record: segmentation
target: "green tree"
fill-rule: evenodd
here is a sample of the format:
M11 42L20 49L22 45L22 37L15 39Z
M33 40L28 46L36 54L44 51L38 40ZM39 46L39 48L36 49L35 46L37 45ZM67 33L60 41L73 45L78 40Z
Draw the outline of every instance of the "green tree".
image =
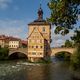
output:
M70 38L73 40L76 47L80 47L80 30L77 30L76 28L74 36Z
M49 19L48 17L48 21L52 22L52 24L57 26L55 30L56 35L57 34L61 33L60 34L64 35L68 33L69 33L69 29L71 29L75 26L73 25L76 24L78 20L78 16L80 13L80 6L79 8L80 4L80 0L50 0L48 4L49 8L51 12L51 15Z
M9 58L8 57L9 49L7 48L0 48L0 60L4 60Z
M71 64L74 69L80 69L80 30L76 30L75 32L76 34L72 37L70 38L74 41L76 49L74 53L71 57Z
M77 47L74 53L71 57L71 65L73 69L80 69L80 47Z
M64 46L68 48L71 47L73 47L73 42L69 40L66 40Z

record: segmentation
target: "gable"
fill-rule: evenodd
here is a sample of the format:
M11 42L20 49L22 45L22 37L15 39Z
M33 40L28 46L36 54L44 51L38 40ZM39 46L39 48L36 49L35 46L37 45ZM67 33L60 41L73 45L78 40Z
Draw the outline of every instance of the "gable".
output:
M42 35L39 31L37 27L35 27L30 35L29 35L28 39L40 39L38 38L43 39L44 39Z

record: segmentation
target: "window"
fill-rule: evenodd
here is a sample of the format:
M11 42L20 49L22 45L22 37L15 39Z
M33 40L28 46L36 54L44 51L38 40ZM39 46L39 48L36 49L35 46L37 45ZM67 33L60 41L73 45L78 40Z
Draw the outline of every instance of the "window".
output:
M36 55L35 51L34 53L33 51L32 55Z
M34 46L31 47L34 48Z
M38 48L38 46L35 47Z
M39 54L42 55L42 53Z
M13 48L13 45L12 46Z
M36 37L39 38L39 36Z
M43 48L42 45L41 48Z
M45 27L43 27L43 32L45 32Z

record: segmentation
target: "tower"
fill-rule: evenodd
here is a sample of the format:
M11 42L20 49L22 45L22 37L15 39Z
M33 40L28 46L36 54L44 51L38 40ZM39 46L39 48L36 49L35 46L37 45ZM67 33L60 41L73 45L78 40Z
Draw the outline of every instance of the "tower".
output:
M38 15L38 19L33 21L34 22L29 23L28 26L29 31L28 35L29 33L28 40L28 59L33 62L38 61L42 59L45 59L50 56L51 50L50 49L51 35L51 24L45 20L43 18L43 11L41 7L41 6L40 4L40 8L39 8L37 13Z

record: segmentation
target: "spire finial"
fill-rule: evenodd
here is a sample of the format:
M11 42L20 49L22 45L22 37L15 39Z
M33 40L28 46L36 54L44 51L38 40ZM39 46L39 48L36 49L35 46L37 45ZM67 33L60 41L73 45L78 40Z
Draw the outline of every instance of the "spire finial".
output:
M40 2L40 7L38 11L38 20L42 20L43 18L43 11L41 7L41 3Z
M41 2L40 4L40 9L41 7Z

